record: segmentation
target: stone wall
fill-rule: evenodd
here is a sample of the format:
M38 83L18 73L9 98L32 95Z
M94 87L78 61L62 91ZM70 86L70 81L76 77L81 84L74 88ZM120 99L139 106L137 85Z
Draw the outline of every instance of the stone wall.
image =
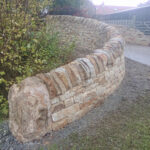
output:
M127 27L120 25L115 25L115 26L124 38L126 42L126 43L130 44L134 44L146 46L150 46L150 36L144 35L145 34L136 29Z
M93 108L102 104L106 97L110 95L120 84L124 76L125 71L123 49L124 51L124 41L116 29L101 22L95 20L68 16L48 16L48 23L55 24L57 30L62 31L61 33L62 39L64 34L66 40L67 39L72 38L73 35L77 35L77 42L78 46L84 49L84 45L87 49L91 49L92 54L84 56L84 58L79 58L70 63L46 73L38 74L35 76L27 78L17 85L15 83L10 89L8 98L9 100L9 126L12 133L19 141L25 142L40 138L49 132L55 131L80 118ZM96 41L95 46L92 41ZM99 48L96 50L93 48Z
M86 56L83 54L87 54L92 53L92 50L102 48L104 45L108 40L107 34L107 30L104 29L104 30L101 28L105 28L105 26L100 28L102 29L101 30L98 28L100 27L90 21L90 19L86 19L82 20L82 22L77 18L79 17L74 17L74 19L73 20L71 16L64 17L66 16L57 16L57 18L56 18L52 16L48 16L46 20L47 20L47 31L50 32L52 31L55 33L57 32L60 38L62 44L68 43L75 42L76 47L75 50L76 55L83 57ZM80 53L81 55L78 54ZM97 23L96 21L95 23ZM50 31L49 30L50 28ZM52 29L54 30L51 30Z

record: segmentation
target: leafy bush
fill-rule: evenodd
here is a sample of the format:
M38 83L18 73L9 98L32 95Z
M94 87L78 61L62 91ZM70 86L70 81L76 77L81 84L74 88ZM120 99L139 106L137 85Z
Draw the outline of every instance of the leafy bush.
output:
M13 0L9 1L1 0L0 3L0 116L8 116L8 103L7 99L8 91L11 85L19 82L28 76L30 76L40 72L50 71L52 69L69 61L71 53L74 47L73 43L69 44L66 46L60 46L58 35L57 33L51 35L46 33L45 24L41 19L39 15L42 5L36 0L24 0L26 1L18 0Z

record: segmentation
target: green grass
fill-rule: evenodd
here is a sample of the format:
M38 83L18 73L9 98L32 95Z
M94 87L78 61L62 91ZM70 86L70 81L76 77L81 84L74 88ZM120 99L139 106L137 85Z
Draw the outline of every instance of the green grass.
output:
M6 120L6 118L4 118L4 117L0 116L0 125L4 120ZM8 118L7 118L8 119Z
M121 105L123 105L123 109L114 112L109 114L107 117L105 117L103 121L90 127L85 131L79 134L78 133L74 133L72 134L67 138L59 143L59 145L51 146L52 147L48 149L50 150L150 150L150 94L143 97L139 97L134 103L129 104L128 102L125 102Z

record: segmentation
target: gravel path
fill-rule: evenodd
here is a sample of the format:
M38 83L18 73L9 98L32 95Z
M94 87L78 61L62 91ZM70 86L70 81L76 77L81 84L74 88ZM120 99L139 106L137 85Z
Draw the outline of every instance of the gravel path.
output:
M87 130L89 126L100 122L103 118L105 116L109 113L119 108L123 109L124 106L122 104L123 101L128 101L129 104L133 102L133 101L136 97L145 93L145 92L150 90L150 67L136 62L128 59L126 59L126 74L124 80L117 91L116 92L108 98L102 106L96 108L91 111L81 119L72 123L65 128L52 134L47 134L42 140L24 144L18 143L11 134L8 127L8 123L7 122L3 122L0 126L0 150L36 150L41 146L39 145L46 144L57 143L72 133L76 132L79 133L84 130Z

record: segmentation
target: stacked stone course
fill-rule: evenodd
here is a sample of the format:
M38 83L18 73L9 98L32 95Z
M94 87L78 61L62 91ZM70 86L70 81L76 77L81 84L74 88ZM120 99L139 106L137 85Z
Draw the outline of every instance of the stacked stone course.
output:
M69 30L72 34L72 30L76 31L75 30L73 24L76 26L79 25L85 31L89 27L93 29L93 33L99 34L99 38L96 37L100 44L96 44L93 46L97 49L92 51L90 55L87 55L83 58L79 58L70 63L55 69L47 73L37 74L36 76L27 78L17 85L15 84L10 88L9 95L9 126L13 135L20 141L25 142L40 138L46 134L46 133L54 131L64 127L69 123L80 118L93 108L103 103L106 97L110 95L118 87L122 80L124 76L125 71L123 50L124 48L124 41L118 32L115 28L108 25L92 19L87 19L78 17L64 16L48 16L48 23L55 25L57 30L61 31L61 35L65 35L72 37L68 32ZM64 26L70 22L73 29L70 28L68 30L63 30ZM87 48L91 49L91 45L95 39L93 34L93 41L91 38L91 43L87 43ZM85 45L80 41L81 36L78 40L79 47ZM87 33L84 32L82 35L84 39L84 33L87 37ZM57 24L61 22L60 28ZM103 39L102 42L99 40Z

